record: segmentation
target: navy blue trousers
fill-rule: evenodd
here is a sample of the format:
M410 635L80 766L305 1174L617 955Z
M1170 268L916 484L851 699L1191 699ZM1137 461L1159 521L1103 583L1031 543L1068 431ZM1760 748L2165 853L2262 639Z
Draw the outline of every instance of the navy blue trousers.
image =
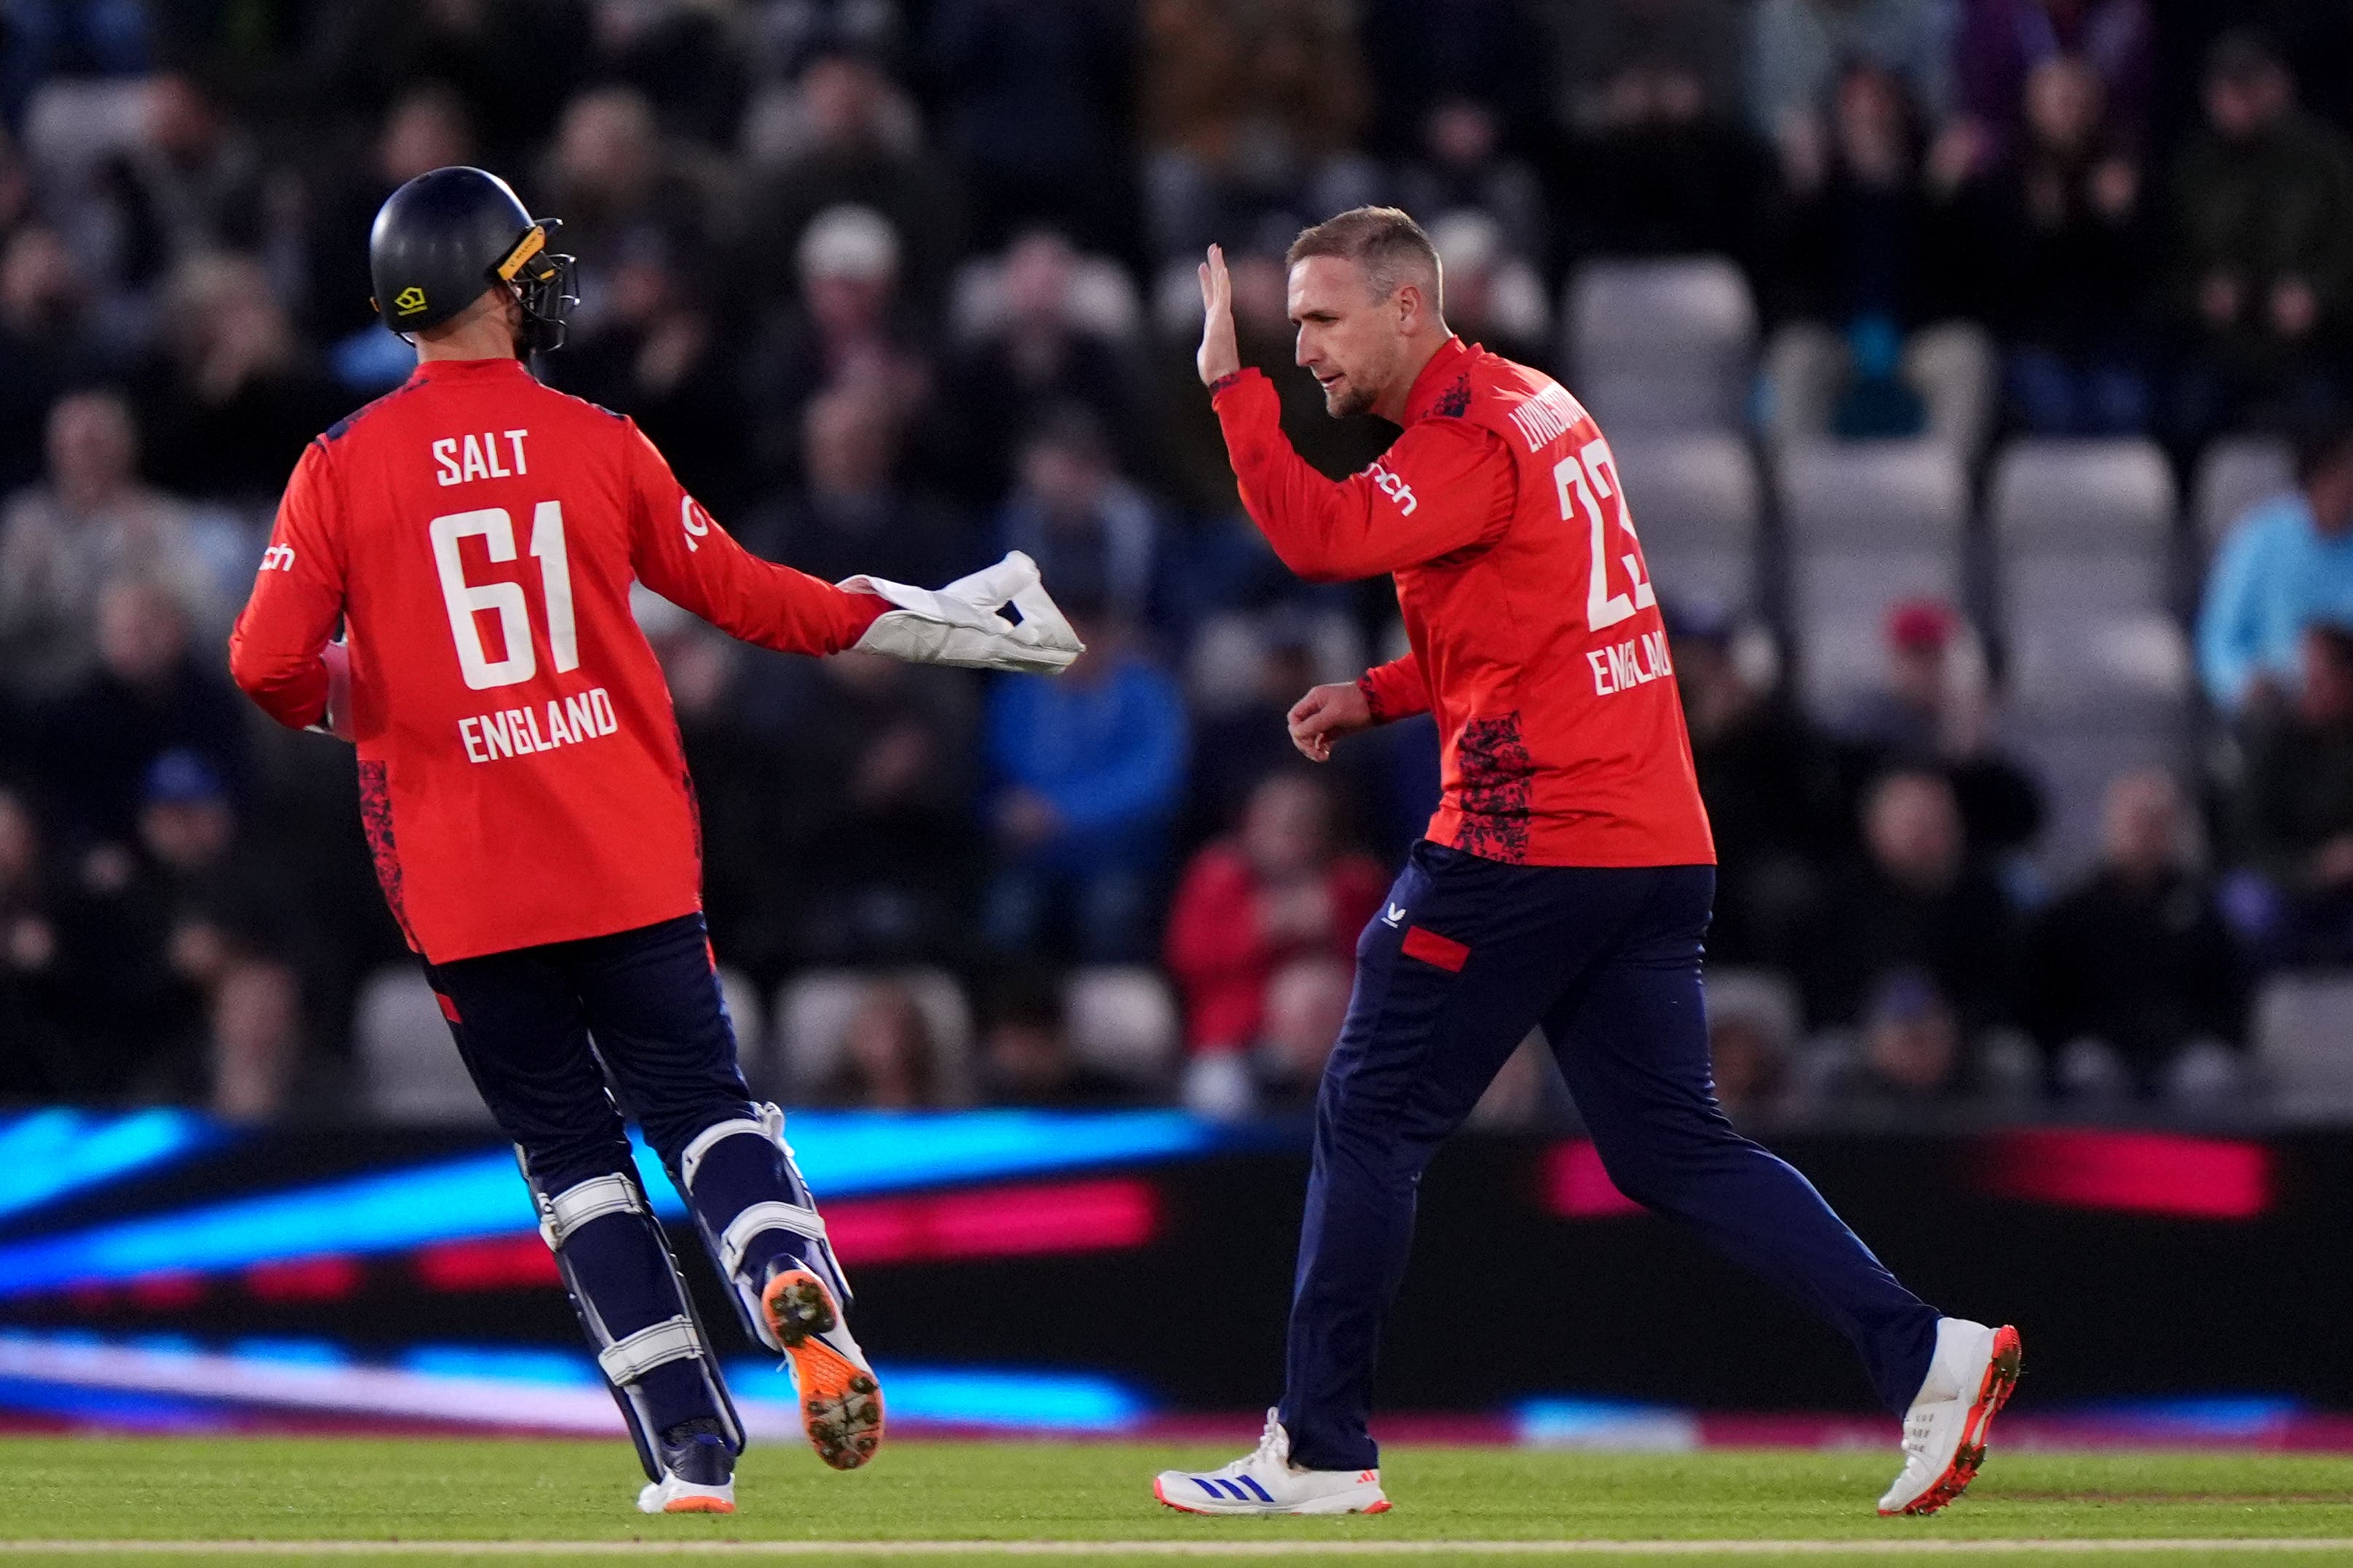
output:
M426 966L429 982L448 1005L452 1037L481 1096L541 1192L553 1195L591 1178L618 1173L636 1181L635 1162L607 1076L677 1184L681 1153L698 1132L723 1121L755 1117L701 916L692 914L617 933ZM612 1337L666 1320L686 1308L673 1261L652 1222L607 1219L586 1226L564 1248L575 1291L586 1290ZM707 1159L691 1202L712 1236L752 1202L807 1200L771 1145ZM638 1383L656 1429L717 1413L718 1387L692 1363L672 1362L654 1368ZM790 1237L770 1232L764 1253L745 1258L754 1274Z
M702 914L691 914L622 932L426 966L431 984L457 1011L450 1028L462 1058L493 1117L527 1160L533 1176L551 1194L600 1174L635 1170L620 1110L607 1088L606 1073L670 1171L693 1135L718 1121L752 1115L750 1093L741 1073L732 1023L724 1008Z
M1378 1463L1367 1421L1380 1329L1408 1262L1419 1178L1437 1146L1461 1124L1518 1043L1541 1026L1613 1183L1629 1197L1692 1227L1739 1264L1796 1297L1854 1342L1882 1403L1900 1414L1926 1376L1938 1314L1893 1278L1798 1171L1734 1131L1715 1100L1701 985L1702 950L1714 895L1714 869L1512 867L1426 842L1416 845L1384 908L1362 935L1350 1011L1322 1081L1287 1346L1283 1418L1295 1463L1316 1469L1356 1469Z

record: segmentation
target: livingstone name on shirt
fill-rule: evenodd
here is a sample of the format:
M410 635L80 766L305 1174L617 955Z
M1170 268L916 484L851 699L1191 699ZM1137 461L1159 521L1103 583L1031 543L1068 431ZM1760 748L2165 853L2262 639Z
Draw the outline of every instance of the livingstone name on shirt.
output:
M543 710L515 707L500 712L461 719L458 727L469 761L478 763L553 750L616 733L619 726L607 689L599 687L566 699L548 700Z

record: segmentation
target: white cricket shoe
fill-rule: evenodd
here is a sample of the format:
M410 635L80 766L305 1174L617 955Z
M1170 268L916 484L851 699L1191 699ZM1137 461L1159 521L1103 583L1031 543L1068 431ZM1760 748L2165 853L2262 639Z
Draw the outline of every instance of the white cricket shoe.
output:
M1243 1515L1380 1513L1392 1507L1381 1490L1377 1468L1351 1471L1317 1471L1295 1468L1289 1461L1290 1440L1275 1409L1270 1409L1260 1446L1250 1454L1210 1472L1163 1471L1153 1485L1156 1500L1172 1509L1191 1513Z
M1881 1516L1930 1514L1961 1497L1984 1462L1989 1425L2015 1388L2021 1364L2021 1341L2014 1326L1992 1328L1965 1320L1944 1318L1937 1324L1936 1342L1929 1371L1905 1417L1904 1442L1905 1468L1877 1505Z
M656 1446L662 1479L646 1485L638 1497L638 1508L643 1513L733 1513L733 1456L718 1431L716 1419L702 1417L664 1434Z

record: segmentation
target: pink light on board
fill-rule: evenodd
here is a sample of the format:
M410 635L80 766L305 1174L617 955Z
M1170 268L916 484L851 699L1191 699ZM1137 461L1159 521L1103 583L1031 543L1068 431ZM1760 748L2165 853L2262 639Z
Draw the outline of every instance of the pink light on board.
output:
M1623 1194L1609 1178L1595 1146L1588 1140L1573 1140L1556 1144L1546 1155L1540 1178L1546 1209L1555 1215L1576 1218L1606 1218L1644 1214L1643 1207Z
M2263 1143L2159 1133L2038 1129L1999 1135L1984 1144L1979 1172L1982 1186L1993 1195L2069 1207L2205 1219L2248 1220L2267 1213L2274 1200L2274 1156Z
M148 1274L132 1281L127 1289L130 1298L140 1308L153 1310L172 1310L194 1306L203 1300L208 1289L203 1277L192 1271L168 1270Z
M273 1302L300 1302L340 1300L356 1293L362 1281L362 1269L356 1259L342 1255L325 1255L256 1265L246 1269L246 1289L256 1300Z
M825 1205L828 1234L846 1263L857 1266L1117 1249L1143 1246L1158 1234L1159 1197L1150 1183L1133 1179L1106 1179L842 1202ZM418 1281L433 1290L461 1292L536 1288L559 1283L553 1258L535 1231L434 1245L418 1250L412 1264Z
M413 1264L418 1281L433 1290L462 1292L537 1288L560 1284L560 1276L553 1256L536 1230L514 1234L437 1244L417 1250Z
M1159 1226L1158 1195L1150 1183L1130 1178L1004 1187L844 1203L828 1206L828 1233L845 1262L851 1265L974 1258L1125 1248L1151 1241Z

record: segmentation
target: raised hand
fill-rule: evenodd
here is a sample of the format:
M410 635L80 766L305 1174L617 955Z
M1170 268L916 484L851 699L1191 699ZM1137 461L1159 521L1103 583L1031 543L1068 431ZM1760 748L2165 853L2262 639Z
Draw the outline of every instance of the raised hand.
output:
M1240 364L1231 306L1232 292L1229 274L1219 246L1210 245L1205 260L1198 268L1205 310L1202 342L1197 354L1197 371L1205 387L1240 370Z

